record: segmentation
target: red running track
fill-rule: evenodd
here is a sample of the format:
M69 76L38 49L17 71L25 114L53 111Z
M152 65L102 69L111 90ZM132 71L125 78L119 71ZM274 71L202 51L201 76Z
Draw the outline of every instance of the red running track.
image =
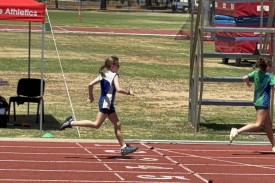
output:
M178 39L182 39L189 40L190 38L190 30L186 30L180 29L182 30L164 29L150 29L128 28L123 28L101 27L86 27L66 26L53 26L52 28L53 32L60 33L70 33L91 34L108 34L127 35L131 35L152 36L157 36L174 37ZM0 30L9 31L28 31L29 27L25 25L10 25L0 24ZM209 32L204 32L204 40L207 41L213 41ZM32 31L41 31L41 26L33 26L31 27Z
M186 142L174 143L155 143L141 142L132 144L139 147L138 151L127 156L121 156L119 152L119 144L110 142L82 141L63 142L52 139L41 141L31 140L26 141L18 140L2 139L0 142L0 183L7 183L13 182L20 183L31 183L29 182L44 183L53 182L58 183L75 182L73 183L106 182L172 182L195 183L211 182L218 183L257 183L261 182L268 183L274 182L275 178L275 154L269 153L270 145L266 144L235 144L231 145L227 144Z
M73 33L85 33L104 34L108 34L137 35L145 35L166 36L172 36L172 37L176 36L179 30L165 29L151 29L125 28L121 28L101 27L85 27L65 26L53 26L52 29L54 32ZM25 25L10 25L0 24L0 30L15 31L23 30L28 31L29 27ZM41 31L41 26L32 26L31 30L36 31ZM190 35L190 31L185 30L186 35Z

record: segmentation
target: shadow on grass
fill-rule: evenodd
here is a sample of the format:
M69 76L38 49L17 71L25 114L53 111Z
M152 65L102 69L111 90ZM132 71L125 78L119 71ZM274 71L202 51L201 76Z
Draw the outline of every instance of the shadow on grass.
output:
M212 121L208 120L204 119L207 122L202 122L200 123L200 127L204 128L211 131L221 132L230 131L233 127L238 129L246 125L247 124L234 124L226 123L221 119L216 119ZM264 124L261 129L257 131L253 132L246 132L249 133L255 133L264 132L265 134L265 129ZM221 123L214 123L213 121L218 121ZM275 129L273 129L273 134L275 131Z
M230 59L229 63L225 64L225 66L226 65L234 67L251 67L249 68L253 67L254 64L255 66L256 59L255 61L249 60L250 61L246 60L241 61L240 65L236 66L235 61L234 59ZM222 62L218 63L224 65Z
M244 126L244 124L237 124L225 123L227 122L223 120L225 119L219 118L217 118L210 120L204 117L203 116L203 120L204 121L200 122L200 127L206 128L207 130L214 131L219 131L223 132L226 131L231 130L232 127L236 128L240 128Z
M200 127L203 127L209 130L218 131L227 131L231 130L232 127L236 128L240 128L244 126L243 124L225 124L209 123L200 123Z
M39 129L40 127L40 122L36 123L36 113L35 115L29 114L31 115L16 115L16 121L14 121L13 116L13 115L10 116L7 128L14 129ZM54 130L58 129L60 124L58 120L53 116L51 115L45 114L44 117L45 120L43 124L42 123L43 129L44 130ZM23 126L23 124L27 124L26 123L30 125L31 126Z

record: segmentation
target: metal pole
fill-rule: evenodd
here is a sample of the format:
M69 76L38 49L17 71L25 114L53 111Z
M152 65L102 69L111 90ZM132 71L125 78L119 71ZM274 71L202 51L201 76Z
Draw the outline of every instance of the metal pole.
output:
M29 33L28 48L28 78L30 78L30 69L31 65L30 67L31 57L31 23L29 20ZM29 111L30 105L28 101L27 112L28 116L29 115Z
M40 86L41 84L40 91L40 96L43 96L43 88L44 90L43 86L44 82L43 84L44 76L44 39L45 25L43 21L42 26L42 31L41 46L41 70L40 68L41 72L41 82ZM43 117L43 113L42 104L44 103L43 99L41 103L40 101L40 131L42 131L42 125Z
M28 48L28 78L30 78L30 69L31 55L31 22L29 22L29 33Z

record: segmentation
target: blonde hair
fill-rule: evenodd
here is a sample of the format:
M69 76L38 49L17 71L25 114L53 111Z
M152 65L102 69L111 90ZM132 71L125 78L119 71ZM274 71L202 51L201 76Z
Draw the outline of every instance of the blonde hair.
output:
M267 67L272 67L272 61L270 59L266 58L260 57L256 63L256 67L257 67L263 70L266 70Z
M99 70L100 75L103 77L105 77L104 69L106 68L107 69L111 69L109 68L113 65L119 64L119 58L116 56L110 56L106 58L104 63L105 64L101 66Z

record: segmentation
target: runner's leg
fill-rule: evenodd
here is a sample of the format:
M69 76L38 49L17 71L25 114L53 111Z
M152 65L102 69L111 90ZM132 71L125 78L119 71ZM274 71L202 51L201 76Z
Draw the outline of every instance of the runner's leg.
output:
M96 119L94 122L89 120L85 120L75 121L72 123L72 127L73 126L88 127L95 128L97 129L101 127L101 126L105 120L107 118L108 114L103 114L105 113L98 112Z
M116 136L117 140L118 140L121 147L125 145L125 143L121 130L121 124L116 113L116 112L109 114L108 119L109 117L109 120L113 123L114 127L114 132Z

